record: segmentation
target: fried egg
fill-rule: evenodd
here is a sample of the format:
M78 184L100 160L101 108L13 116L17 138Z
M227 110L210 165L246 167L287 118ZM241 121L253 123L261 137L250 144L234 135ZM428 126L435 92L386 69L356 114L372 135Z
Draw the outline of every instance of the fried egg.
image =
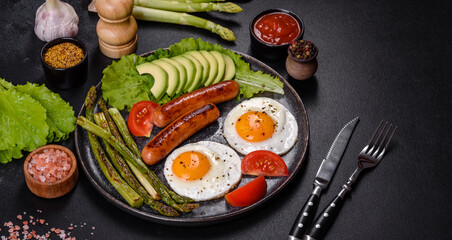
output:
M164 175L169 185L177 194L191 198L196 201L201 201L219 198L223 196L231 190L241 179L241 161L239 156L234 150L227 146L219 143L208 141L202 141L200 142L188 144L176 149L167 157L164 168Z
M287 153L294 145L297 139L298 131L298 125L296 120L292 113L285 107L273 99L263 97L259 97L244 101L232 109L228 114L224 122L223 134L230 146L240 153L244 155L256 150L268 150L280 155Z

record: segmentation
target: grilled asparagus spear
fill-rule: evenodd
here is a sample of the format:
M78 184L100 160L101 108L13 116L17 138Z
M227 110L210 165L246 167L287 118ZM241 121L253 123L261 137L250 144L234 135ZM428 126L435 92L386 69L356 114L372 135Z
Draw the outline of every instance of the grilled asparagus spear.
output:
M113 119L126 144L134 153L140 156L141 154L127 127L126 123L124 119L117 108L110 108L108 111ZM193 200L187 197L185 197L181 196L170 190L160 181L158 181L160 187L164 188L177 203L188 203L193 202ZM152 171L150 171L152 178L158 179L157 175Z
M131 207L137 208L141 207L143 203L143 199L122 179L111 164L106 155L100 143L95 135L89 132L88 133L88 138L95 157L103 173L107 179ZM93 119L93 112L94 106L96 99L96 91L93 86L89 91L87 96L85 100L86 109L85 114L88 119Z
M141 172L134 165L127 161L126 161L129 167L138 179L142 185L152 197L156 200L160 200L161 198L146 178L146 176ZM101 97L98 102L98 105L104 114L111 132L120 142L125 143L120 133L107 108L105 101ZM138 157L140 153L136 145L126 127L126 131L130 137L127 140L127 145Z
M144 199L144 202L163 215L167 216L176 217L180 215L177 211L170 207L161 203L158 201L153 199L148 193L138 182L127 166L125 161L109 144L105 144L107 152L112 160L113 164L126 182ZM110 131L105 115L101 112L94 114L95 122L100 126L106 130Z
M159 184L159 179L153 178L150 173L151 172L144 163L139 156L135 155L131 150L110 133L109 133L86 118L81 115L77 120L77 124L88 131L103 139L107 143L113 147L123 156L125 160L131 162L134 166L138 168L140 172L144 173L147 178L151 183L155 189L162 198L162 200L172 207L179 211L184 212L189 212L199 206L198 204L190 203L183 204L179 204L172 199L170 195L166 189Z

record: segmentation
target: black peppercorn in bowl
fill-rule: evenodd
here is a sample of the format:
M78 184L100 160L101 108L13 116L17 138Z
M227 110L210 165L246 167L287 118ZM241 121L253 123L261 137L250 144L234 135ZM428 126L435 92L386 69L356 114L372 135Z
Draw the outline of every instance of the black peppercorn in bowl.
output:
M81 41L74 38L58 38L47 43L41 50L41 61L46 78L49 84L58 89L70 89L81 85L87 80L88 64L88 52L86 47Z
M287 47L294 41L302 38L303 36L305 26L303 22L296 14L284 9L269 9L258 14L251 22L249 27L252 52L270 59L279 59L287 56Z
M318 65L317 57L319 52L317 47L311 42L307 40L300 40L302 39L292 42L287 49L288 56L287 56L285 65L288 73L292 78L299 80L305 80L311 78L315 73L317 71Z

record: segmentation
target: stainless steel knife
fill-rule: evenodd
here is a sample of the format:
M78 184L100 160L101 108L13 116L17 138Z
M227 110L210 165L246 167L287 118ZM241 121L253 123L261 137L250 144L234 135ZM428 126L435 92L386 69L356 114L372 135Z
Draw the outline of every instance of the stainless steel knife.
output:
M290 240L301 240L305 232L313 220L320 200L321 192L327 188L344 153L350 138L360 118L356 117L345 125L340 131L333 142L325 158L321 163L314 181L314 189L310 196L302 208L293 225L288 238Z

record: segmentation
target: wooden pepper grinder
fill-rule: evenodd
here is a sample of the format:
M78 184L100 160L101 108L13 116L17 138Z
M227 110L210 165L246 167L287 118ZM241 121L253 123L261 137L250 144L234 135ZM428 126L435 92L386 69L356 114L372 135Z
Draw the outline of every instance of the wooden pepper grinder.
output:
M111 58L119 58L124 55L132 53L136 50L137 44L137 23L133 16L131 16L133 10L134 0L95 0L95 6L100 18L98 22L96 31L99 39L99 48L104 55Z

